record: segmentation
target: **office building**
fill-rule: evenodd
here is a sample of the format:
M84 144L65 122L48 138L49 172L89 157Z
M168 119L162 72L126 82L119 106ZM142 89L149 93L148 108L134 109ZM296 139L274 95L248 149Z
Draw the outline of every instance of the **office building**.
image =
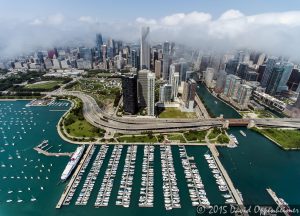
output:
M141 43L140 50L141 48L140 57L140 69L150 69L150 44L149 40L150 28L148 27L142 27L141 32Z
M187 71L186 74L185 78L181 81L185 81L183 82L187 81L188 79L192 79L193 77L194 71Z
M155 74L150 72L147 76L147 112L148 116L154 116L155 114Z
M299 94L300 90L300 73L299 69L293 69L290 77L287 84L289 89L289 90L298 92Z
M168 84L164 84L164 85L160 87L160 102L165 103L170 103L172 100L172 85Z
M157 79L160 79L161 77L162 64L161 60L156 60L155 63L155 74Z
M204 73L204 80L207 87L210 88L212 87L212 85L214 74L214 69L212 68L207 68L205 72Z
M226 76L226 78L224 90L224 94L225 96L234 98L236 96L238 89L239 86L241 82L241 78L238 77L234 75L230 74Z
M238 75L241 79L245 79L246 74L248 70L248 64L244 63L240 63L238 67L237 73L237 77Z
M295 107L300 109L300 95L299 93L296 103L294 104L294 108Z
M227 73L226 74L225 70L223 70L219 72L218 75L216 82L215 91L217 93L222 93L224 90L225 84Z
M225 70L227 74L231 74L236 75L239 62L237 61L239 60L233 59L231 60L229 60L226 65L225 68Z
M123 75L122 78L122 83L123 101L123 108L125 113L135 114L137 111L137 103L138 105L137 96L137 76L132 74L133 75Z
M276 65L273 69L269 77L268 83L266 89L266 93L273 96L276 95L277 91L277 89L279 86L279 84L284 72L284 67L283 67L280 65Z
M131 58L130 56L131 65L132 67L138 69L139 68L138 64L139 66L138 61L138 52L137 51L133 49L132 51L131 49Z
M170 57L170 45L168 41L166 41L165 43L164 41L163 48L163 69L162 76L163 80L169 80L169 73Z
M170 83L172 87L172 99L175 99L173 100L177 99L178 94L179 82L179 73L177 72L172 72L170 75Z
M244 80L249 81L257 81L258 77L258 73L254 71L247 71L244 77Z
M186 63L184 59L180 59L179 64L180 64L179 77L180 75L179 83L181 84L182 81L186 81L186 75L188 67L187 62Z
M243 107L247 107L248 103L249 103L252 92L252 88L250 86L243 84L244 85L239 85L236 97L236 101L239 102L237 103Z
M281 67L283 67L283 73L278 85L276 92L277 90L277 92L288 91L288 88L287 83L289 79L289 78L291 75L293 68L293 64L286 62L284 63L282 63Z
M271 75L274 67L275 67L276 62L276 58L272 57L270 59L269 57L266 63L266 66L262 76L261 82L261 86L264 88L268 87L267 86Z
M194 107L194 101L196 93L197 84L196 84L195 80L191 79L188 79L184 84L183 90L182 99L184 103L184 106L187 110L192 111Z

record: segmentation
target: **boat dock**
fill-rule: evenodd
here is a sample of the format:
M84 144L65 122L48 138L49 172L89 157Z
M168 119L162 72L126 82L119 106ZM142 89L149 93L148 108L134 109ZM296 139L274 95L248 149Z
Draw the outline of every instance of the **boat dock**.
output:
M214 145L209 144L208 146L216 163L224 178L230 191L233 196L234 199L238 205L241 209L242 214L246 216L249 214L245 211L245 208L240 196L239 195L230 178L226 170L223 166L221 162L218 157L219 155L219 153Z
M284 202L283 204L282 201L278 198L276 194L272 189L268 188L266 189L267 191L274 201L282 211L283 214L287 216L291 216L290 215L288 210L289 208L288 206L284 206Z
M73 152L58 153L50 152L46 151L48 150L44 150L39 146L37 146L32 149L36 150L39 154L42 154L46 156L57 156L55 157L66 156L71 157L73 153Z
M84 155L80 161L75 171L70 180L70 181L64 191L56 206L57 209L61 208L61 207L64 202L66 198L69 193L70 189L71 189L74 182L84 163L88 156L89 154L90 156L90 152L93 148L93 145L89 145Z
M139 203L139 207L153 207L154 196L153 191L154 193L154 170L153 166L154 160L154 146L153 146L148 145L144 146L144 153L142 167L142 178L140 192Z

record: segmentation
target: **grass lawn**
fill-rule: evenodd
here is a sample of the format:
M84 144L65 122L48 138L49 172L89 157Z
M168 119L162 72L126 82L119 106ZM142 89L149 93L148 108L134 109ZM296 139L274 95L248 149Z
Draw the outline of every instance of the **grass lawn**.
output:
M260 129L254 128L254 130L260 133L269 137L275 141L282 146L282 147L287 149L292 148L300 148L300 131L296 130L292 130L274 129Z
M66 117L63 122L64 122L64 126L68 134L75 137L103 137L105 132L104 130L95 127L85 120L82 113L82 103L79 99L75 99L77 100L74 100L75 104L75 106Z
M270 112L266 110L258 110L253 112L255 112L255 113L258 117L259 118L275 118L277 117Z
M208 137L210 140L213 139L215 139L219 134L223 133L225 132L223 132L218 128L214 128L211 132Z
M154 136L151 138L147 135L134 135L130 136L125 136L117 138L118 141L121 142L134 143L132 142L148 143L153 143L157 142L157 140Z
M164 108L166 109L159 114L159 118L196 118L196 114L193 112L181 112L180 109L176 108Z
M42 81L44 82L40 82L31 84L27 84L25 87L27 89L51 89L58 85L62 83L61 81Z
M169 140L178 140L182 143L186 143L186 142L184 138L181 134L168 134L167 136Z
M78 137L103 137L98 133L97 132L97 128L96 128L85 120L81 120L77 119L75 122L70 125L66 126L65 127L67 131L68 131L71 136Z
M189 141L196 141L200 142L205 140L205 137L207 133L207 131L189 131L184 133L185 138Z

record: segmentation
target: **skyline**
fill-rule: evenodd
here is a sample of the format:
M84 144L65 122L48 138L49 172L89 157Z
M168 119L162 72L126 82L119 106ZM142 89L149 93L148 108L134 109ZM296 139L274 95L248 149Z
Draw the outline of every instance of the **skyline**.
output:
M265 52L271 55L286 56L290 57L294 60L300 60L300 55L297 49L300 45L297 36L300 32L300 9L300 3L283 4L278 2L271 4L267 7L255 0L252 4L242 4L234 0L224 3L218 2L218 7L211 7L217 2L195 1L183 4L179 2L171 4L151 2L151 7L147 4L141 4L135 1L121 7L114 7L108 2L99 2L88 1L93 4L80 3L76 1L71 5L64 3L58 4L56 0L42 5L34 4L35 0L25 3L14 4L0 1L4 7L0 11L0 27L2 33L0 37L0 57L21 55L37 49L49 49L55 46L82 46L93 47L95 43L95 33L102 33L104 38L111 37L115 39L138 43L140 38L140 30L142 26L150 26L150 43L157 43L166 40L206 50L226 51L234 49L247 48ZM116 5L121 2L115 1ZM31 9L27 10L28 5ZM18 11L22 8L22 12Z

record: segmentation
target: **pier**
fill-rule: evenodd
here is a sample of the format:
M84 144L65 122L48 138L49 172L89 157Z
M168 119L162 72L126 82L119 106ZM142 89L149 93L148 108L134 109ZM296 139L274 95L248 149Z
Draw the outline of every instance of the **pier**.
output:
M61 207L73 184L76 178L76 177L80 171L85 161L90 153L91 149L93 149L93 145L89 145L84 155L80 161L71 179L60 198L56 206L57 209L61 208Z
M236 202L239 206L241 209L241 211L242 215L247 216L248 214L245 210L245 208L240 196L239 195L230 178L226 170L223 166L221 162L218 157L219 156L219 152L217 151L216 147L210 144L208 146L217 165L223 176L232 195Z
M47 150L43 150L40 146L40 145L37 146L33 148L33 149L37 151L40 154L42 154L46 156L57 156L55 157L66 156L71 157L73 153L73 152L58 153L48 152Z
M274 201L282 211L283 214L287 216L290 216L289 212L289 208L288 206L284 206L284 202L283 204L282 201L278 198L276 194L272 189L268 188L266 189L267 191Z

